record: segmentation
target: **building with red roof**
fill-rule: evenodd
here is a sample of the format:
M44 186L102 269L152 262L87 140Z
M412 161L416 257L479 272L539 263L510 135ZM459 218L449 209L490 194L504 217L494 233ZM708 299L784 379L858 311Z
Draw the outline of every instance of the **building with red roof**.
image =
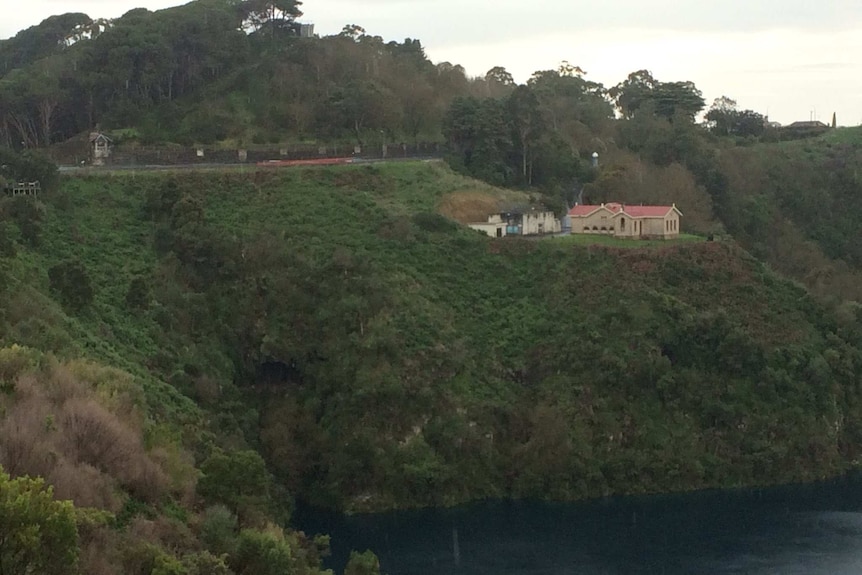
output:
M675 204L668 206L627 205L619 203L609 203L598 205L576 205L568 211L572 234L589 234L606 235L625 238L670 239L679 236L679 225L682 214Z

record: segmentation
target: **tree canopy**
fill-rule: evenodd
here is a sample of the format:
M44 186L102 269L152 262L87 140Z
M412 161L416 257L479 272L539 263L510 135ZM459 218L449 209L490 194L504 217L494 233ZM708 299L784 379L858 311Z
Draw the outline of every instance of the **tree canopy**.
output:
M640 109L646 109L647 104L653 104L648 109L652 113L671 120L678 114L691 120L704 109L705 103L700 90L690 81L662 82L655 79L648 70L640 70L630 74L627 79L610 89L609 93L623 117L631 119Z

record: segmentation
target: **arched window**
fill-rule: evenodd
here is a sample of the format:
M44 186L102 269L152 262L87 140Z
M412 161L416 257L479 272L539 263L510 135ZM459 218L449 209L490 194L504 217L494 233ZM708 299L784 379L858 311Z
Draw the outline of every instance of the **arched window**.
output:
M620 221L620 227L621 231L625 231L626 227L626 221L624 217L622 217Z

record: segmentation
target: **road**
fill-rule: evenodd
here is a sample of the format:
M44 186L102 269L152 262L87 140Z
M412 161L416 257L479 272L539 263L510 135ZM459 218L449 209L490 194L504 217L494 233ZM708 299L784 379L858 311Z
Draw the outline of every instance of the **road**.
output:
M248 169L252 170L271 169L280 169L298 167L313 167L315 164L302 164L292 165L273 160L272 164L264 163L195 163L160 165L150 164L116 165L95 166L89 165L78 166L70 165L57 167L61 173L69 175L85 175L95 173L106 173L118 171L160 171L183 170L236 170ZM397 158L350 158L349 162L338 164L320 164L323 165L349 165L406 162L412 161L419 162L431 162L442 161L442 157L423 156L419 157Z

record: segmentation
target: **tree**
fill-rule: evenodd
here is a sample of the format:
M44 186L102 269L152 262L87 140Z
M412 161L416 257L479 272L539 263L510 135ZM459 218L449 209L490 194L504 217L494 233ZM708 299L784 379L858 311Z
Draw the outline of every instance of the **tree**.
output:
M503 67L498 66L491 68L486 74L484 79L488 82L494 82L506 86L514 86L515 82L512 75Z
M689 118L692 122L695 116L703 110L705 103L700 90L690 81L659 83L651 98L656 104L655 112L659 115L672 120L680 115Z
M737 114L734 129L734 133L739 136L758 136L762 135L766 128L766 120L764 116L751 110L745 110Z
M245 26L250 27L257 31L269 26L273 35L277 29L284 30L291 30L295 19L301 17L302 13L299 6L303 3L297 0L244 0L240 5L240 13Z
M575 141L593 137L605 132L613 116L613 110L606 97L606 90L601 84L586 80L583 71L576 67L566 64L580 73L563 69L564 73L554 70L536 71L528 82L539 100L546 122L553 131L564 135L569 139Z
M520 155L520 170L524 184L532 185L532 157L533 151L542 137L544 126L538 100L534 92L526 86L518 86L508 99L507 106L508 117L513 133L513 141L519 149Z
M611 89L608 93L615 102L620 113L626 118L631 118L648 103L652 103L651 112L670 120L677 118L686 117L692 120L703 109L705 102L699 89L691 81L673 82L658 82L648 70L640 70L629 75L626 80Z
M239 516L245 518L256 513L264 514L270 501L270 478L264 461L257 452L248 450L228 453L219 452L212 455L202 463L200 468L203 474L198 484L198 493L212 503L222 503Z
M580 66L574 65L567 61L568 60L563 60L557 70L560 76L567 77L582 77L587 74Z
M432 132L439 123L441 113L436 101L434 91L428 82L423 78L405 85L400 86L399 96L403 106L403 129L413 140L417 144L420 134Z
M762 134L765 128L765 118L760 114L751 110L739 111L736 106L736 102L727 96L723 96L714 100L713 104L705 117L707 125L712 132L718 135L728 136L732 135L743 136L758 136Z
M348 24L343 27L339 34L340 37L349 38L355 42L358 42L360 38L366 34L366 29L360 25L354 24Z
M737 102L726 96L721 96L720 98L716 98L705 117L712 132L723 135L729 135L732 129L734 116L737 112Z
M626 118L631 118L634 114L646 101L650 99L652 92L658 87L658 82L648 70L640 70L630 74L624 81L609 90L609 94L615 103L622 116Z
M452 103L443 122L443 132L449 143L452 159L455 166L476 177L497 185L502 185L509 181L512 171L507 162L512 150L510 125L508 124L505 103L492 99L478 100L474 98L457 98Z
M351 83L335 93L330 100L331 108L328 112L330 126L347 131L353 135L358 145L364 146L369 133L391 132L400 124L401 116L401 109L390 91L379 83L374 81L361 81Z
M0 148L0 181L5 180L12 182L40 182L42 191L53 191L59 182L58 167L40 152L33 150L25 150L19 153L7 148Z
M79 550L78 537L74 507L70 501L54 501L52 488L40 478L21 477L13 479L0 468L0 572L4 575L62 575L75 573Z

